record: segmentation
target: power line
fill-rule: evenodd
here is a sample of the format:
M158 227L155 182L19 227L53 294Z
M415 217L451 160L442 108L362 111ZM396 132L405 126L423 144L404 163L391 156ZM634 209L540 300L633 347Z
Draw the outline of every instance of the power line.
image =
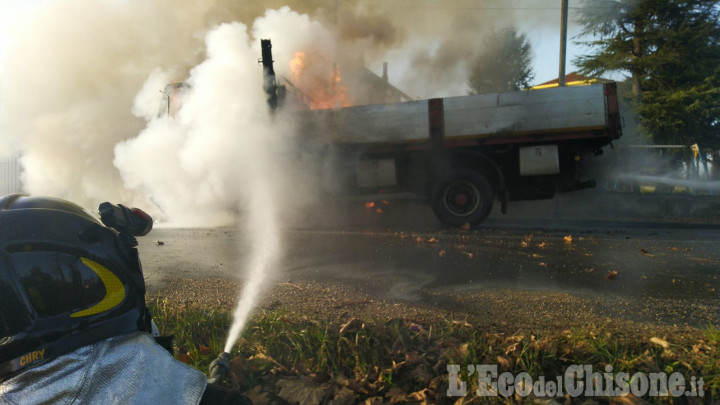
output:
M465 10L548 10L559 11L561 7L457 7L435 6L403 6L381 5L364 5L358 4L357 7L373 7L386 8L409 9L442 9ZM569 7L570 10L603 10L614 9L613 7Z
M403 9L441 9L464 10L550 10L557 11L562 10L560 6L492 6L454 6L445 4L436 6L430 5L425 6L419 5L398 5L382 3L376 3L372 4L364 3L365 4L359 3L354 6L367 8L370 7ZM588 6L580 7L576 6L567 8L571 10L603 10L616 9L617 7L608 6L604 7L598 6Z

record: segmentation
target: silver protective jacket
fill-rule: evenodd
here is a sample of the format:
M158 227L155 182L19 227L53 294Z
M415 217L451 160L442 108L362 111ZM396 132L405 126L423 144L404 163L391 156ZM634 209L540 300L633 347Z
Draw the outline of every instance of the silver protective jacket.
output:
M42 403L63 404L198 404L206 386L206 378L204 374L176 360L147 333L138 332L111 338L81 348L34 367L0 384L0 404L38 404Z

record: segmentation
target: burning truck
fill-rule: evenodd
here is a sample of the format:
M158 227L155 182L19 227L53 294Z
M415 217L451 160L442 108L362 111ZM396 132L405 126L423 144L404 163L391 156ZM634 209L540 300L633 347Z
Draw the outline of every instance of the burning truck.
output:
M344 91L337 66L333 66L333 74L324 92L335 94L334 101L319 100L285 77L280 85L274 71L271 41L265 39L261 41L263 73L263 86L271 113L290 114L297 125L300 138L320 152L323 162L322 183L331 194L346 196L413 194L428 201L436 217L449 227L475 227L486 219L496 201L500 203L502 213L506 213L510 201L554 198L556 192L567 192L594 187L595 181L582 178L581 163L586 156L603 154L603 148L623 135L616 84L612 83L466 96L412 100L398 90L404 101L378 104L351 105ZM173 93L183 89L181 85L168 85L165 92L170 101ZM301 55L294 55L292 63L299 65L308 62ZM168 103L167 113L173 112Z
M495 201L499 201L504 214L510 201L554 198L556 192L568 192L596 186L595 181L581 178L581 160L588 155L601 155L604 147L622 135L616 83L604 84L420 100L386 104L347 106L343 102L339 108L317 108L293 112L303 135L310 137L325 148L329 166L327 172L335 177L336 190L348 194L375 194L379 192L408 192L427 198L437 218L448 227L477 226L488 216ZM264 86L271 108L282 108L282 99L289 93L287 86L276 85L270 40L262 40L262 62L264 69Z

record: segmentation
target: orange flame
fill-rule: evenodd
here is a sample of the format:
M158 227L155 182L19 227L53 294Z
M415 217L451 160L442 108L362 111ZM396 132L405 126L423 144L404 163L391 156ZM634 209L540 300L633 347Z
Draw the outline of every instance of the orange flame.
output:
M337 67L334 63L328 78L327 72L323 73L320 69L312 69L307 62L308 58L306 52L296 52L290 62L290 71L292 75L293 84L304 94L299 94L300 101L311 109L326 109L351 106L347 94L347 87L342 84L342 77ZM316 60L323 61L323 58L319 56L310 60Z
M290 70L292 74L292 82L298 82L300 75L304 69L305 65L305 58L306 54L303 52L296 52L290 62Z

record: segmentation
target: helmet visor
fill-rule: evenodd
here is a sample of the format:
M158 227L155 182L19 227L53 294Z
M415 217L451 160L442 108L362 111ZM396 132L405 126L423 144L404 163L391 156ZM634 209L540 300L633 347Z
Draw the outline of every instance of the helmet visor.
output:
M48 251L32 251L30 252L15 252L10 255L12 267L30 304L39 316L45 318L67 313L72 317L92 315L112 308L121 303L125 295L122 284L113 273L103 266L89 259L70 254Z

